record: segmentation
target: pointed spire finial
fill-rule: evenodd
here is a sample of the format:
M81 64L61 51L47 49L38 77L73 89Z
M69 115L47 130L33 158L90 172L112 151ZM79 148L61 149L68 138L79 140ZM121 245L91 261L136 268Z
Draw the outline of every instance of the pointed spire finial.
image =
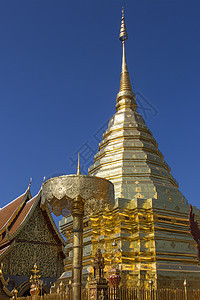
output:
M28 189L29 190L32 183L32 178L30 178Z
M125 51L125 43L128 38L127 30L126 29L124 13L124 9L122 6L122 11L121 26L120 31L119 38L123 45L123 46L122 67L120 85L119 94L118 92L117 98L116 109L117 111L121 109L127 108L135 110L137 109L136 99L135 98L135 94L133 93L129 75L127 65Z
M42 191L46 178L44 175L43 179L42 186L41 184L40 193Z
M78 162L77 171L77 175L81 175L80 161L80 154L78 151Z
M128 38L128 36L125 23L124 11L124 7L122 7L122 11L121 26L120 31L119 38L122 43L126 43L125 42Z

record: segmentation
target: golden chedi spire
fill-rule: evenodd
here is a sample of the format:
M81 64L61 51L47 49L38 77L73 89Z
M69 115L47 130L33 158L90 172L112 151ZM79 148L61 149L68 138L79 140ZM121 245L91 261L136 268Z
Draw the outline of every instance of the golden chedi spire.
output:
M119 92L117 95L116 105L116 109L117 111L124 108L130 108L134 110L138 109L137 108L136 100L135 98L135 94L133 93L129 75L128 71L127 66L125 51L125 42L127 41L128 37L125 23L124 10L122 6L122 11L121 26L120 31L119 38L122 43L123 47L122 64L121 78L120 83L120 87Z

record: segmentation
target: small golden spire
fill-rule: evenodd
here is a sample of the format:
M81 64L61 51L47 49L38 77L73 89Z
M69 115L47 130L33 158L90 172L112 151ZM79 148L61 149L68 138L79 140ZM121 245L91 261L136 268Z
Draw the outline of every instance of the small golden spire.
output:
M40 192L41 192L45 183L46 177L44 175L43 180L39 193Z
M122 66L121 76L119 94L118 92L117 98L117 102L116 109L118 110L122 108L127 107L131 108L135 110L137 109L137 106L135 96L132 90L132 88L128 71L126 59L125 50L125 42L127 41L128 37L127 31L126 29L124 13L124 9L122 6L122 11L121 26L120 31L119 38L122 43L123 47Z
M80 161L80 154L78 151L78 162L77 171L77 175L81 175Z
M32 183L32 178L30 178L28 189L29 190Z

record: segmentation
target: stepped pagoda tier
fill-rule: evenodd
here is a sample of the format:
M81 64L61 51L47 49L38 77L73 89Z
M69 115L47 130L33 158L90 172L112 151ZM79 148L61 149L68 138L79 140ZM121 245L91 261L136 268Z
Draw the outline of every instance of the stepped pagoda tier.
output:
M122 21L120 33L120 39L123 45L122 70L121 74L120 89L117 96L116 113L110 120L108 128L103 136L103 140L99 145L99 150L94 159L95 163L89 170L89 174L109 179L115 184L115 197L128 199L139 198L153 198L158 199L160 194L166 194L165 198L173 197L180 203L185 203L186 201L183 196L178 190L178 184L170 172L170 168L164 160L162 153L158 150L158 145L143 118L137 111L137 106L135 96L132 90L126 61L125 50L125 42L127 39L127 34L125 26L124 16L122 16ZM167 194L165 189L168 189Z
M125 51L125 44L128 37L125 25L124 14L122 10L120 37L123 47L121 79L119 92L116 101L116 112L109 122L108 128L104 133L102 141L99 145L99 150L94 159L94 163L89 170L89 175L106 178L114 184L115 192L115 208L111 211L106 211L93 217L89 220L85 219L84 248L84 273L88 274L92 258L98 247L100 247L104 256L107 272L112 260L112 244L115 239L119 249L117 256L117 261L122 272L122 285L139 287L148 286L149 280L153 280L153 287L182 287L185 277L192 287L199 287L200 273L195 245L189 231L189 204L178 188L178 183L171 174L170 168L164 159L163 154L158 150L158 145L142 116L138 113L136 99L132 88L127 66ZM66 273L62 276L70 277L72 243L71 245L71 236L72 220L68 218L60 221L60 229L68 238L66 249L67 257L65 267ZM199 210L194 208L195 215L199 217Z

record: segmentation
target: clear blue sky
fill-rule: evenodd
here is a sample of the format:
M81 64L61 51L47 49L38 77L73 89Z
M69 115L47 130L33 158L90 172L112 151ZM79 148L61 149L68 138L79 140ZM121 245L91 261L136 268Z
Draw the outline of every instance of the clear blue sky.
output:
M44 176L49 177L57 173L73 174L76 170L69 158L74 158L78 149L86 142L96 151L98 144L94 134L115 113L115 100L119 87L121 60L121 45L118 39L122 4L124 4L127 28L129 38L127 44L127 58L130 77L135 90L144 96L146 109L150 109L145 117L147 123L158 143L167 163L171 166L173 176L178 180L181 190L189 202L200 207L199 187L200 183L200 141L199 136L200 92L199 88L200 74L200 2L191 0L131 0L127 1L111 0L72 0L28 0L13 1L1 0L0 5L0 125L1 139L0 156L1 208L26 190L31 176L33 180L31 191L33 195L38 192Z

